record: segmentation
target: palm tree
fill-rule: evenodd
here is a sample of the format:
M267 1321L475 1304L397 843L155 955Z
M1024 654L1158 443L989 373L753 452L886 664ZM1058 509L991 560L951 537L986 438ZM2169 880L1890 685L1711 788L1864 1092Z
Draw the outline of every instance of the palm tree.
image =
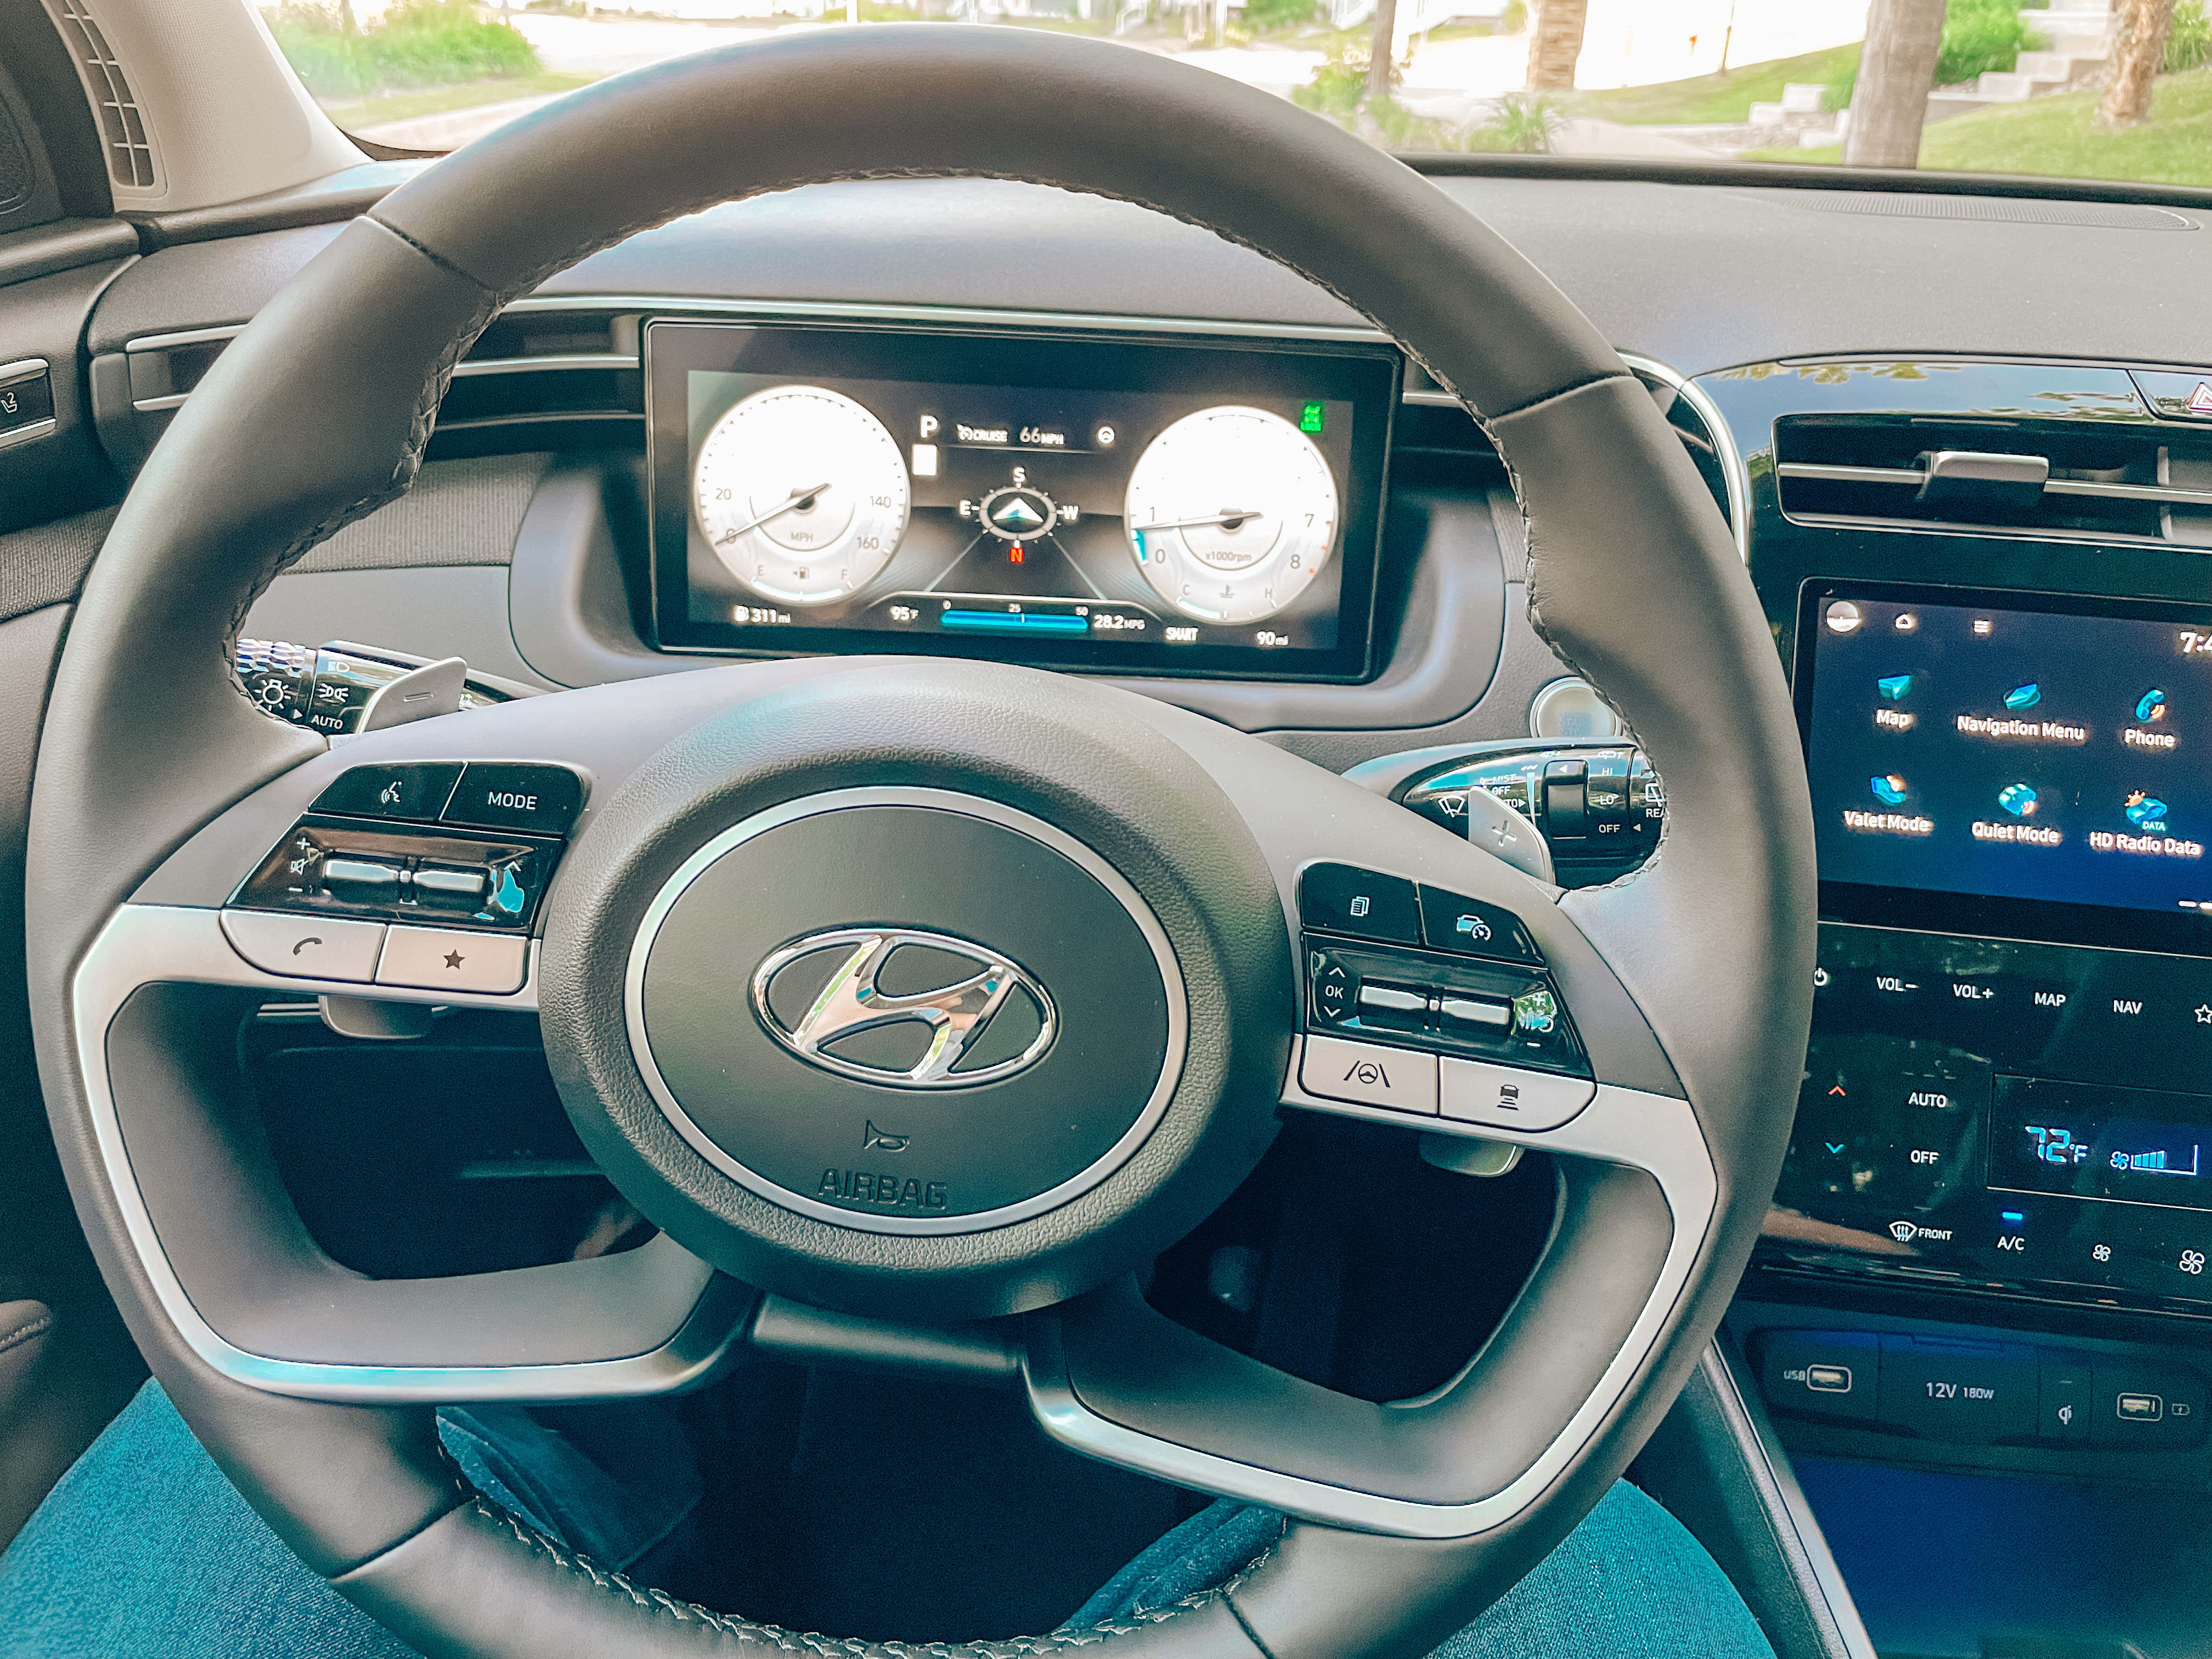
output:
M1376 0L1374 14L1366 96L1374 101L1389 98L1393 75L1396 0Z
M1530 45L1526 89L1534 92L1571 90L1575 85L1576 68L1583 46L1589 0L1535 0L1530 31Z
M2116 64L2112 70L2096 119L2099 126L2112 128L2133 125L2147 118L2150 112L2154 76L2160 68L2172 22L2176 0L2124 0Z

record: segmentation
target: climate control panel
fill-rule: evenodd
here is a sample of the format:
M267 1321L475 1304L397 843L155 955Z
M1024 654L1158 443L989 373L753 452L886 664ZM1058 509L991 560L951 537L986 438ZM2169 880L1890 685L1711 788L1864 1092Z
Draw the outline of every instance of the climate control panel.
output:
M2212 959L1821 924L1813 1030L1792 1142L1765 1228L1762 1259L1790 1269L2106 1304L2212 1307Z

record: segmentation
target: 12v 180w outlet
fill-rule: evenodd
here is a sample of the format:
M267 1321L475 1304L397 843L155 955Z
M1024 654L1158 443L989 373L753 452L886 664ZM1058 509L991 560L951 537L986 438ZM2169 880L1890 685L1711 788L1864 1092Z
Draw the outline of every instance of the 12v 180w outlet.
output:
M842 1225L879 1232L942 1233L997 1227L1053 1207L1101 1181L1135 1150L1164 1109L1180 1071L1185 1024L1181 981L1160 924L1123 878L1074 839L1030 816L983 799L946 794L940 806L860 788L789 803L747 818L710 840L667 880L647 910L631 951L625 1000L634 1054L657 1105L694 1149L735 1180L781 1206Z

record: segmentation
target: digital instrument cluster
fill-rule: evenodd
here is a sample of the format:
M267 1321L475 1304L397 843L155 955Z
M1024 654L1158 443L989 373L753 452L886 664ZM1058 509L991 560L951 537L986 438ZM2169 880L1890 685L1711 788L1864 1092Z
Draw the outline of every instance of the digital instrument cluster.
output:
M1332 344L1249 345L818 326L654 323L647 330L658 643L664 648L724 652L884 651L984 655L1055 665L1333 679L1364 678L1369 662L1382 479L1399 365L1388 349Z
M2212 612L2173 604L1861 582L1809 581L1801 593L1795 679L1815 814L1821 914L1813 1033L1792 1145L1766 1229L1766 1259L1811 1269L2109 1303L2212 1306L2212 794L2203 762L2212 748Z

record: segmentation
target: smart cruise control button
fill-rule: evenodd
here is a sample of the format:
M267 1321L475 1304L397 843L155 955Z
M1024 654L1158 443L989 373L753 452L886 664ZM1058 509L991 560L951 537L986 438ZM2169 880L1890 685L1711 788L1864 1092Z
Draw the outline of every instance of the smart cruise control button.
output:
M233 947L249 963L271 974L368 983L374 977L386 929L382 923L307 915L226 909L221 913L221 924Z
M1435 1055L1310 1035L1306 1038L1299 1081L1307 1092L1319 1097L1433 1116L1437 1111L1437 1059Z
M1442 1115L1458 1121L1528 1130L1549 1130L1572 1119L1595 1097L1595 1084L1589 1079L1447 1057L1441 1061L1440 1100Z
M375 974L375 982L386 985L498 994L509 994L520 988L526 976L527 940L519 937L400 926L391 927Z

